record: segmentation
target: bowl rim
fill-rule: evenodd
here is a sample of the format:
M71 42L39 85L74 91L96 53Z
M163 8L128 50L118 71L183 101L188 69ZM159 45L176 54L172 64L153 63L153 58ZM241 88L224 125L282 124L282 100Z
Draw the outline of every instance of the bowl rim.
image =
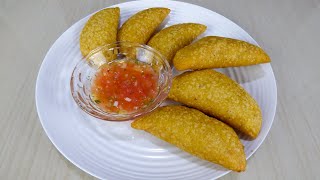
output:
M151 52L157 54L162 60L166 60L163 62L166 63L170 68L170 65L166 57L163 55L157 50L146 44L140 44L135 42L123 41L115 41L115 42L102 45L97 47L92 50L84 57L82 59L86 60L93 55L99 51L103 50L102 49L112 45L115 45L128 44L132 46L135 46L144 48ZM116 47L118 46L114 46Z

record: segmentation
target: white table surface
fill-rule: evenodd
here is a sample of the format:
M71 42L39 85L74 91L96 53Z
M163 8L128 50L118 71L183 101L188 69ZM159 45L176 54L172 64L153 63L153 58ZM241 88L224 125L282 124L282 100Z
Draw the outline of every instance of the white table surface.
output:
M188 0L188 2L205 7L223 15L235 22L248 32L267 52L271 57L278 87L278 106L273 126L267 138L260 148L249 160L246 172L240 173L233 172L220 179L320 179L320 173L320 46L320 0L271 0L267 1L221 0ZM124 1L108 0L103 1L95 0L32 0L19 1L15 0L0 0L0 83L0 179L95 179L76 167L68 161L57 151L49 140L42 128L38 118L35 106L35 83L38 70L47 51L53 43L67 28L86 15L104 7Z

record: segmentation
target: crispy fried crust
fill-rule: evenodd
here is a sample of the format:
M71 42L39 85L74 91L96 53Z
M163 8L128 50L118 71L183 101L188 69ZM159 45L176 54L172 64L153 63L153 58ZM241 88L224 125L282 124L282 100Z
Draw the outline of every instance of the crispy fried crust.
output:
M162 22L170 12L170 9L166 8L150 8L139 12L128 19L122 26L119 31L118 36L118 41L122 41L133 42L141 44L146 44L149 39L156 29Z
M90 51L98 47L103 45L112 43L116 41L117 35L118 23L119 25L120 10L117 6L116 8L108 8L100 11L93 15L88 21L85 25L81 33L80 38L80 49L83 56L87 56Z
M136 129L144 130L176 146L185 151L198 157L223 166L234 171L244 171L246 166L246 161L243 147L237 135L231 127L213 118L207 116L200 111L182 106L165 106L157 109L153 112L143 117L139 118L132 123L131 126Z
M256 138L260 131L262 120L261 110L256 102L243 88L230 78L221 73L211 70L200 70L202 71L186 72L174 78L172 84L169 94L169 98L200 110L206 114L211 115L237 129L252 138Z
M206 26L201 24L191 23L181 23L183 24L179 24L173 25L162 30L153 36L148 43L148 45L154 48L164 55L170 63L172 59L176 52L180 49L190 44L195 38L201 34L206 30Z
M214 36L209 36L203 38L196 42L179 50L176 54L173 60L173 63L176 69L180 70L193 69L201 69L216 68L231 67L244 66L270 62L269 56L259 47L240 40L222 37Z

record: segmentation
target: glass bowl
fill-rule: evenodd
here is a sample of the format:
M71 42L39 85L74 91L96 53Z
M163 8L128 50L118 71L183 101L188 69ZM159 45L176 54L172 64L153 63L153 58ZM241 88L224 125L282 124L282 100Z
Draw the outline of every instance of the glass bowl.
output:
M116 42L114 43L99 47L90 52L85 58L81 59L74 69L72 74L70 83L72 95L75 101L81 109L90 115L100 119L113 121L120 120L129 120L150 112L156 108L164 101L168 94L171 84L172 72L171 68L164 56L154 49L146 45L141 45L136 43L124 42ZM148 105L133 112L125 113L121 113L107 112L100 108L92 98L91 89L92 82L96 73L101 65L118 61L131 61L134 60L144 63L149 64L158 75L158 91L156 96Z

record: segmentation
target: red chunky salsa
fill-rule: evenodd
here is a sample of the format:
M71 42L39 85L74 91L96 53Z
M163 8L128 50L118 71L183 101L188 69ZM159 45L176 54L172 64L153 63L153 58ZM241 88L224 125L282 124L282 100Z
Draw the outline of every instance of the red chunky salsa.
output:
M151 66L147 64L133 61L119 61L106 64L101 66L97 72L93 81L91 89L92 94L92 98L99 107L104 110L109 112L124 113L132 112L144 107L145 107L156 97L158 89L157 83L158 81L158 76Z

